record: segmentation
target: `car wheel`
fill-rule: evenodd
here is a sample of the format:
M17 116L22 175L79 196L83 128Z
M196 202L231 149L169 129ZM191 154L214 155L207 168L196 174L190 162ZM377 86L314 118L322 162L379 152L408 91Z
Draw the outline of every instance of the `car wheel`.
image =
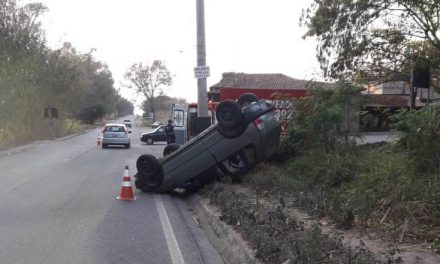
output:
M245 148L230 156L225 160L221 164L221 168L226 170L229 175L236 177L246 172L255 166L256 162L256 157L255 148L250 146Z
M108 148L108 145L106 144L102 144L102 148L104 149Z
M134 183L136 188L144 192L154 192L154 189L151 188L144 184L141 180L135 179ZM135 176L136 178L136 175Z
M180 145L176 143L171 143L169 144L165 147L163 152L163 156L166 156L176 151L176 150L180 148Z
M243 110L247 105L248 105L252 103L253 102L257 102L259 99L255 94L251 93L244 93L246 94L242 94L238 99L237 102Z
M216 117L219 124L222 128L226 129L230 129L236 127L242 122L243 118L242 112L239 104L234 101L230 100L226 100L222 102L221 102L217 108L216 113Z
M125 146L128 150L129 149L131 145L129 144L125 144Z
M155 141L151 138L148 138L146 141L146 142L148 145L152 145L154 142Z
M157 158L152 155L144 154L139 157L136 162L136 167L139 172L135 175L137 183L135 181L135 186L143 191L150 192L154 192L161 184L163 180L163 173L162 168Z

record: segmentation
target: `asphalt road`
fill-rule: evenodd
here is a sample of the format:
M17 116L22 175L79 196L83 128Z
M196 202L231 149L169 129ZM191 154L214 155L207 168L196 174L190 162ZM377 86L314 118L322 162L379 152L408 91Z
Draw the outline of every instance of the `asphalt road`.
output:
M172 264L223 263L219 255L213 248L193 218L191 209L184 198L177 194L148 194L140 192L133 187L137 199L128 203L115 199L119 195L125 165L130 166L129 175L134 176L136 157L147 152L160 157L165 144L159 143L149 146L139 140L141 132L145 130L134 127L132 135L132 145L131 149L119 148L102 149L96 145L98 129L72 138L48 143L42 143L19 153L0 156L0 264L52 263L75 264L149 263Z

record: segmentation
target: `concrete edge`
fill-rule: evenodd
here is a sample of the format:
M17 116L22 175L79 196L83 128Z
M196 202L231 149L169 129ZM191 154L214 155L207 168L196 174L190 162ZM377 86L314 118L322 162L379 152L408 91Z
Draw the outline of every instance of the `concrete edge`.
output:
M207 236L212 245L219 253L225 262L229 264L262 264L255 257L252 250L236 231L230 226L220 220L220 214L213 209L210 208L208 199L202 197L194 193L189 199L189 203L194 209L194 217Z

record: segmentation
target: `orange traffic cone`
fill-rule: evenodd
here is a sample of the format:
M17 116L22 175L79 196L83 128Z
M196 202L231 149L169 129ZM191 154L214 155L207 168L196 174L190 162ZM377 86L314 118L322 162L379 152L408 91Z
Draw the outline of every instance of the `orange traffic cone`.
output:
M120 194L121 195L117 197L118 200L127 201L131 201L136 199L136 197L134 197L132 187L131 180L128 171L128 166L126 165L125 167L123 181L121 187Z

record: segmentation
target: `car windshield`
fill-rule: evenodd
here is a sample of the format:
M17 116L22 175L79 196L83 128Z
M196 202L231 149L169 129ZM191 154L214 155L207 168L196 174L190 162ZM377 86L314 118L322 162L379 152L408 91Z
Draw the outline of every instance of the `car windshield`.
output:
M163 126L159 126L152 131L154 132L163 132L164 130Z

